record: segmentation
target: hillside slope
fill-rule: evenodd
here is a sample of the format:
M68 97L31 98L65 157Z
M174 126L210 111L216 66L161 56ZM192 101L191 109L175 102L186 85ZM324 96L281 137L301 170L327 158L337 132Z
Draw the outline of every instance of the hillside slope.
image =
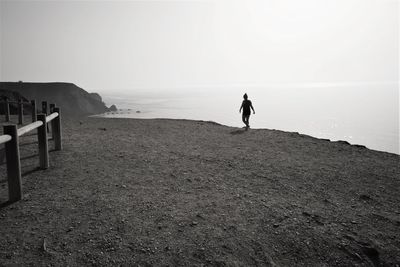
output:
M49 103L54 103L61 108L63 114L75 116L97 114L105 112L109 110L99 97L95 97L81 88L71 83L54 82L50 83L13 82L0 82L0 89L13 91L19 93L27 99L35 99L39 108L41 101L46 101Z

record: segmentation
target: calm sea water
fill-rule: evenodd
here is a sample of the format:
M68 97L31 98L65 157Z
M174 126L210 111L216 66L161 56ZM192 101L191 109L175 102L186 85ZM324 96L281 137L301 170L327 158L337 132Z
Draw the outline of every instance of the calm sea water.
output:
M120 111L105 114L104 117L135 118L164 118L206 120L213 121L230 126L243 127L239 110L243 95L246 91L257 113L250 116L250 124L252 128L266 128L297 132L321 138L327 138L333 140L345 140L353 144L362 144L372 149L399 154L399 93L398 84L392 85L334 86L303 88L299 87L295 88L284 87L270 88L226 88L171 90L158 90L134 91L122 94L103 94L103 99L107 105L115 104Z

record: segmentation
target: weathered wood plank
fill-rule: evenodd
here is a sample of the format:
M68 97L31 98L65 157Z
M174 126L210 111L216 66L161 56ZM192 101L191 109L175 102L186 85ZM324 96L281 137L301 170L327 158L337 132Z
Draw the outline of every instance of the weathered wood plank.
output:
M23 106L23 102L21 98L18 102L18 124L22 125L24 122L24 117Z
M55 150L62 150L62 141L61 122L61 117L60 108L58 107L54 107L54 112L58 114L58 116L54 119L52 123L53 123L52 127L53 132L53 136L55 144Z
M56 112L55 112L50 115L46 117L46 121L47 123L51 121L56 118L59 114Z
M34 122L18 129L18 136L21 136L41 126L44 123L41 121L38 121Z
M9 135L1 135L0 138L0 144L3 144L11 140L13 138Z
M17 130L17 125L6 125L2 128L5 134L11 136L11 140L5 144L6 158L7 171L8 181L9 201L14 202L22 199L22 193L21 172L20 159L19 144L19 140Z
M37 116L37 120L42 122L43 124L38 128L38 132L39 152L39 162L40 166L38 166L42 169L47 169L49 166L48 144L47 135L46 118L46 114L38 114Z
M31 100L31 104L32 118L32 122L38 121L37 120L37 113L36 100Z
M10 110L9 101L6 99L4 103L5 107L5 116L6 122L10 122Z

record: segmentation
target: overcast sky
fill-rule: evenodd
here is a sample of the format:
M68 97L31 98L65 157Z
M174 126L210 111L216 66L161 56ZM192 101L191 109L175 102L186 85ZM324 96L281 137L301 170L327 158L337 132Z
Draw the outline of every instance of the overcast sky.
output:
M118 91L139 88L164 88L175 87L184 88L223 85L249 85L318 83L353 82L393 83L399 80L399 0L279 0L173 1L0 1L0 81L63 81L72 82L90 91Z

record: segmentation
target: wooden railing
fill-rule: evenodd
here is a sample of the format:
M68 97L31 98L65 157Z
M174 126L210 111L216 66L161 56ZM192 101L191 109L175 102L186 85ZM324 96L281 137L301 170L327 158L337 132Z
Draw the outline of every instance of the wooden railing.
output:
M38 114L34 122L31 123L18 129L16 124L3 125L3 134L0 138L0 144L5 144L6 163L9 198L9 202L14 202L22 199L21 167L19 144L19 138L25 134L34 130L38 129L37 133L39 150L39 167L46 170L49 166L48 137L48 123L51 123L52 133L56 150L62 150L61 118L60 113L60 108L52 106L52 114L47 116L44 114Z
M11 113L10 112L10 104L17 104L18 116L18 124L22 125L24 122L24 106L31 106L32 122L35 122L37 119L37 110L36 101L31 99L30 103L24 102L21 99L17 101L10 101L7 99L4 100L0 102L4 105L5 120L6 122L10 122ZM48 106L47 101L42 101L42 113L44 114L48 114ZM49 104L50 114L55 106L55 104Z

